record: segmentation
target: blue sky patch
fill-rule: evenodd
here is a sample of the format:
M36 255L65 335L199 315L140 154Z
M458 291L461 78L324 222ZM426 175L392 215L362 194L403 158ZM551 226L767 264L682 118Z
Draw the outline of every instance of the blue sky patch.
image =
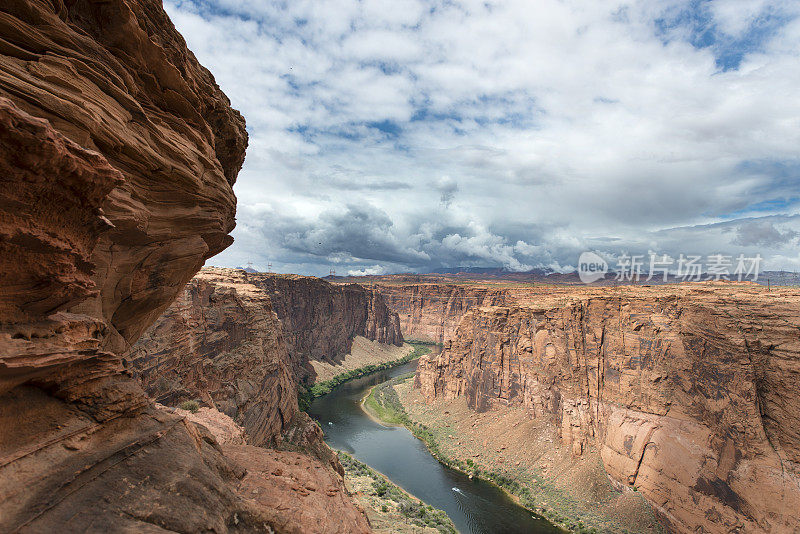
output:
M793 16L776 7L768 6L757 15L740 35L732 35L725 33L713 16L711 9L712 0L691 0L687 5L670 10L654 21L657 33L664 43L677 39L685 39L695 48L712 50L718 67L721 71L736 70L747 55L751 53L762 51L764 46L780 29L793 20Z

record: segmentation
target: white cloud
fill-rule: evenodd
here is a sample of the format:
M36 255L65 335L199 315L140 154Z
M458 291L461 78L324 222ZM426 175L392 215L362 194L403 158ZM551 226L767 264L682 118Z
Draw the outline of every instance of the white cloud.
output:
M373 265L365 268L354 270L348 270L347 273L350 276L359 276L380 275L387 274L388 270L384 266L380 265Z
M743 33L765 9L774 3L767 0L714 0L710 5L711 10L722 31L731 35L737 36Z
M658 246L669 228L701 227L730 220L797 212L800 174L800 27L797 3L779 0L714 0L704 14L720 41L708 46L696 46L699 28L679 16L693 5L689 2L560 0L485 2L380 2L305 0L287 3L221 0L196 5L188 0L167 0L166 8L189 45L247 119L251 138L247 160L236 187L240 207L236 243L213 262L234 264L253 256L315 274L326 274L332 261L350 263L354 272L379 264L388 269L419 269L462 262L522 268L570 265L576 252L599 239L615 246ZM347 206L363 207L385 224L360 233L331 232L333 217L355 217ZM721 69L719 62L732 38L743 54L737 68ZM734 246L731 233L720 242L698 239L697 247ZM325 250L316 250L305 242L318 234L331 239ZM298 236L270 235L285 227L304 232ZM747 33L756 26L764 30L755 37Z

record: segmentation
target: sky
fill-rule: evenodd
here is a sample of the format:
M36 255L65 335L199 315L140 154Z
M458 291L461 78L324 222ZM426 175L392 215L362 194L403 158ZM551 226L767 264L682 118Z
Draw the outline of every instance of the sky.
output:
M626 254L761 254L766 269L800 269L800 4L797 0L674 0L608 1L590 0L458 1L375 0L165 0L165 8L193 52L245 117L251 143L235 188L238 206L234 245L207 263L222 266L244 266L313 275L429 272L444 267L471 266L572 271L582 251L595 251L613 259Z

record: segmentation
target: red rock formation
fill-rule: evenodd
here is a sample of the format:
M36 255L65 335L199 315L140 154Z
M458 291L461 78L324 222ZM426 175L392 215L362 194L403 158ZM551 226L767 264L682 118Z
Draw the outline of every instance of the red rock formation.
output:
M402 335L407 339L440 343L452 336L463 315L470 309L477 306L502 305L509 300L509 291L495 288L463 285L433 284L393 284L381 283L374 286L379 291L391 311L398 314Z
M268 294L271 300L273 309L283 324L288 347L300 379L313 374L313 369L307 365L309 360L336 362L350 351L354 337L363 336L374 341L401 346L403 341L397 314L390 311L379 293L356 284L333 285L318 278L295 275L281 275L258 273L247 275L248 281Z
M0 27L4 45L0 50L0 95L12 98L17 116L23 112L47 120L53 128L39 126L39 135L25 139L16 123L5 122L5 150L18 150L3 178L6 182L5 227L19 234L3 242L5 251L30 258L29 265L50 254L50 246L66 255L77 254L72 272L56 266L63 280L54 282L46 260L38 273L4 254L10 268L3 273L14 280L22 307L42 316L64 309L103 321L104 329L97 338L97 349L120 353L158 316L205 259L230 244L235 204L231 186L243 160L246 141L244 122L215 84L212 76L195 60L157 2L55 3L14 1L3 5ZM70 202L87 215L62 212L64 195L55 190L55 183L74 197ZM50 367L64 364L51 357L47 365L41 360L23 372L52 373ZM45 221L62 234L58 242L42 235ZM26 218L25 208L35 217L37 228L27 228L18 221ZM60 154L81 151L84 163ZM94 218L92 238L87 234L90 215ZM19 183L27 184L28 191L16 191ZM71 286L69 296L56 286ZM54 156L62 163L42 163ZM5 320L24 320L22 314ZM78 225L85 235L75 234Z
M349 352L354 336L361 335L372 340L387 344L402 345L403 337L397 325L397 317L388 310L380 294L356 284L334 285L318 278L295 275L281 275L256 273L247 275L249 281L269 294L278 317L284 322L289 342L293 349L308 355L309 359L322 360L336 357Z
M0 234L0 281L3 289L0 304L0 340L3 350L0 360L0 394L27 380L51 373L54 367L75 363L89 357L97 357L106 328L103 319L87 314L66 312L77 304L96 295L91 256L101 236L112 228L102 213L101 207L109 192L123 181L123 176L99 154L85 150L56 132L47 121L35 118L21 110L8 99L0 99ZM42 203L46 200L54 206L50 209Z
M439 357L421 358L416 384L428 398L465 396L469 406L480 411L492 403L525 405L532 417L545 417L559 426L563 442L577 455L597 450L610 477L621 485L635 487L663 514L677 531L688 532L794 532L800 525L800 433L800 399L795 388L800 375L800 292L793 289L768 290L759 286L735 283L612 290L575 289L571 298L539 296L538 305L476 308L466 314Z
M348 353L356 334L385 343L403 344L396 315L388 311L379 294L355 285L338 286L310 277L247 273L238 269L205 268L187 284L182 295L139 340L128 357L129 367L142 382L147 392L159 402L175 406L184 400L199 399L233 418L245 427L252 443L257 445L277 443L297 415L297 392L300 380L314 371L308 363L312 359L334 360Z
M355 505L346 490L341 476L327 469L322 469L316 461L307 455L288 451L267 450L247 445L227 445L222 448L229 457L241 464L251 466L246 475L238 482L237 491L249 497L255 507L266 512L269 524L274 525L275 531L288 534L306 534L312 532L324 532L332 534L358 534L372 532L363 511Z
M194 414L179 409L175 411L208 429L222 448L226 456L248 467L247 474L235 483L237 493L246 496L258 510L267 515L267 520L278 532L304 534L311 531L348 534L371 532L363 511L352 503L341 476L342 470L337 457L325 446L329 461L335 461L338 470L323 469L316 458L296 451L265 449L248 445L245 431L229 417L211 408L204 407ZM312 423L307 426L311 433L310 441L322 445L321 434L318 426ZM299 443L307 439L294 439Z
M257 445L272 443L285 431L297 412L297 386L280 321L272 310L269 296L261 289L248 282L248 277L243 271L231 269L204 269L188 283L180 297L138 341L128 358L130 368L142 382L148 394L161 403L174 406L185 400L199 399L233 418L245 427L251 443Z
M96 296L83 302L81 312L107 319L108 332L102 338L102 348L121 353L167 306L204 260L230 244L235 202L231 186L242 163L247 140L243 119L229 104L206 69L199 65L157 1L135 1L50 3L17 1L3 3L0 32L3 37L0 96L10 97L21 110L47 120L60 133L87 150L98 151L110 166L124 173L124 178L102 201L103 216L113 224L101 235L92 255L95 271Z
M206 259L230 244L236 203L231 187L241 166L247 139L244 123L206 69L200 66L172 25L159 2L152 0L69 1L7 0L0 7L0 307L0 530L7 532L261 532L272 531L275 513L243 495L239 486L246 470L226 457L210 433L182 417L156 409L122 365L122 354L171 302ZM342 513L324 525L306 524L307 531L366 531L364 521Z

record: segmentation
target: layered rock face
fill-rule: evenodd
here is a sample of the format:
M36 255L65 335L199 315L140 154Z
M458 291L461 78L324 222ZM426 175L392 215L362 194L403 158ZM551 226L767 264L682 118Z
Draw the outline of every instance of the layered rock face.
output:
M229 417L212 408L204 407L194 414L183 410L173 409L178 413L207 429L221 446L225 455L240 465L247 466L247 472L234 482L237 493L249 496L256 508L276 532L291 534L305 534L311 532L367 533L371 531L364 514L358 506L354 506L343 480L341 467L336 456L326 446L322 446L331 461L335 461L338 470L321 468L318 455L312 456L298 451L269 449L247 445L249 438L244 430ZM309 440L322 445L320 427L310 422L306 429L310 434L301 439L292 439L296 443ZM291 432L300 432L303 425L296 425Z
M522 404L533 418L546 418L559 427L562 440L576 455L598 453L612 481L639 490L664 516L676 530L684 532L794 532L800 528L800 432L800 399L795 388L800 377L800 292L792 289L773 290L744 284L695 284L657 288L575 289L571 297L540 295L536 305L476 308L467 313L439 357L421 358L415 385L429 398L464 396L469 406L481 412L491 404Z
M0 13L0 35L4 36L0 55L0 96L10 98L17 110L46 120L64 141L38 139L31 145L18 138L12 167L34 167L33 173L44 173L50 186L67 190L96 182L103 172L87 172L62 166L60 175L51 174L35 153L50 150L57 156L58 144L69 140L118 173L118 182L99 199L82 207L106 224L73 272L61 272L65 279L74 277L86 287L91 262L93 288L80 301L65 299L70 310L104 320L107 330L100 338L100 349L121 354L164 309L205 260L233 242L228 234L234 225L235 198L231 187L243 161L247 139L243 120L216 85L210 73L199 65L157 1L57 2L20 1L5 2ZM52 244L40 229L20 229L9 220L17 234L11 241L41 255ZM15 197L5 201L5 212L23 215L12 202L24 202L13 184L32 183L30 175L21 172L4 175L6 193ZM46 313L61 308L62 302L50 302L26 292L16 310ZM46 211L61 211L58 197L43 195L30 204L36 218L59 224L54 216L44 217ZM41 293L51 282L45 280L24 285ZM19 266L3 272L12 277L25 271Z
M129 367L142 382L147 392L160 403L175 406L184 400L199 399L233 418L245 427L251 443L257 445L274 443L288 427L297 413L297 387L281 324L273 310L269 296L263 290L248 282L245 272L230 269L204 269L188 283L179 297L142 337L128 356Z
M230 244L236 206L231 186L242 164L247 138L243 120L176 32L159 2L151 0L72 1L10 0L0 7L0 299L0 529L5 532L271 532L276 527L274 513L243 493L244 468L226 456L210 432L178 415L157 409L122 365L122 354L170 303L207 258ZM356 513L325 525L303 525L299 514L294 530L356 532L369 530L364 519ZM315 431L298 425L292 432L313 439Z
M214 267L205 268L188 283L182 294L141 338L128 356L129 367L142 382L147 392L160 403L174 406L184 400L199 399L233 418L245 428L252 444L274 444L284 439L283 435L298 417L297 392L300 382L314 373L309 361L335 361L349 352L355 336L361 336L383 343L402 345L397 315L389 312L379 294L353 284L337 286L316 278L256 273Z
M380 293L356 284L334 285L317 278L294 275L279 275L263 273L247 274L248 281L269 295L273 309L284 326L284 334L299 379L313 378L313 368L307 365L310 360L325 361L333 363L350 352L353 340L357 336L387 344L401 346L403 342L398 316L389 309Z
M451 338L463 315L471 308L481 306L502 305L513 300L512 292L501 289L463 285L417 284L399 285L382 283L375 286L382 296L390 310L398 314L400 327L403 336L408 339L438 343L443 343L445 339Z

